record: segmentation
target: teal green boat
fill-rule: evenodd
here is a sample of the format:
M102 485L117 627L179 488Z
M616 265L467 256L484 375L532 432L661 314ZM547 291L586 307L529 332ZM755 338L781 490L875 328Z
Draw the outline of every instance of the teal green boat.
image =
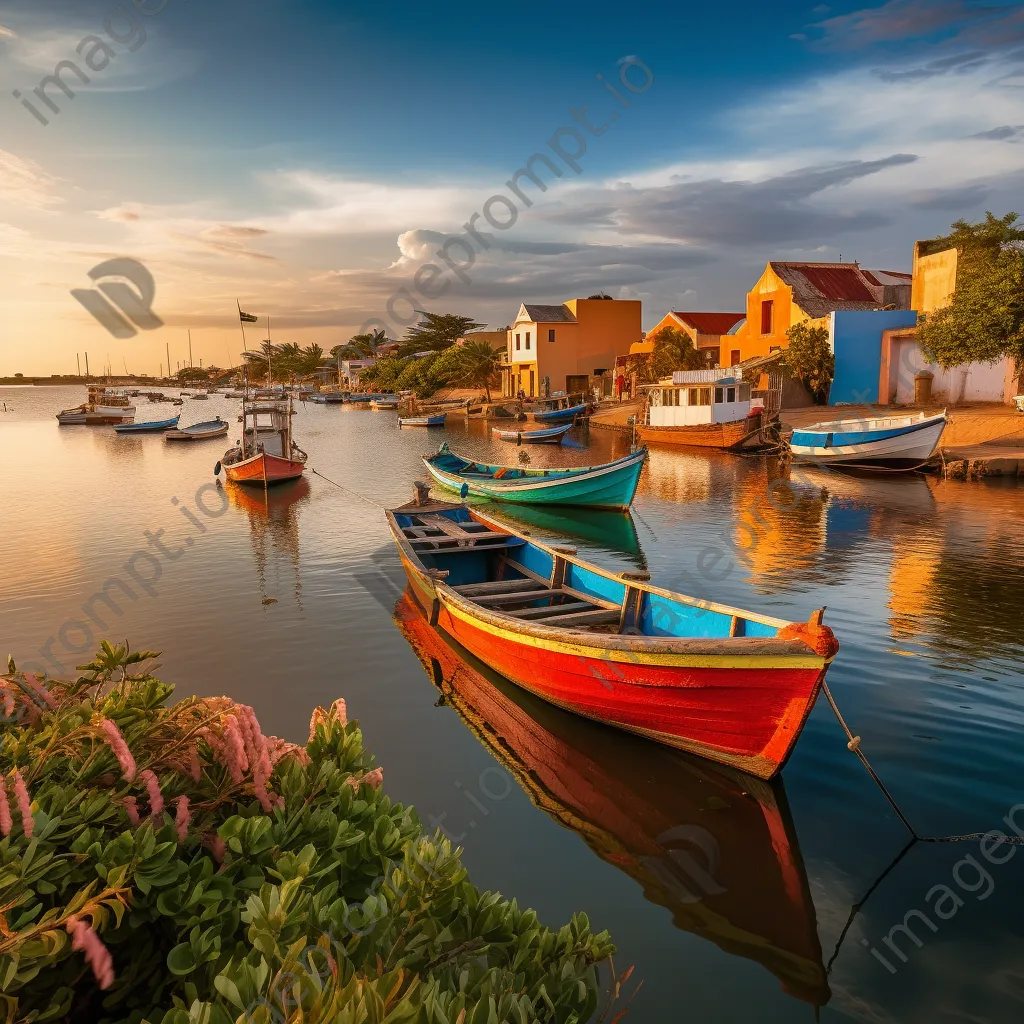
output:
M632 503L647 454L646 448L642 448L617 461L590 467L555 468L543 469L482 464L459 456L444 443L436 455L424 457L423 461L432 478L441 486L461 494L514 503L549 505L565 505L625 511Z

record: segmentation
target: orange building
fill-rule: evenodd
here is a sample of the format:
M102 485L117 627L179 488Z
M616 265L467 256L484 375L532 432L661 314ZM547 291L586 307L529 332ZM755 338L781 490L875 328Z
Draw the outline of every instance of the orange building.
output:
M734 365L730 360L734 352L730 334L744 319L747 313L698 312L670 311L659 323L647 333L647 342L653 342L654 337L663 329L671 327L681 330L689 336L698 350L705 355L709 366Z
M787 333L792 326L805 321L820 322L827 327L826 319L831 312L844 310L910 309L912 274L892 271L871 271L862 269L858 263L802 263L770 261L755 287L748 292L746 322L733 338L733 348L739 352L738 362L786 348L789 341Z
M546 386L551 392L564 390L571 394L589 390L593 378L613 374L617 357L627 354L631 344L641 339L641 302L637 300L585 299L577 298L558 305L523 304L507 334L507 367L503 387L506 398L523 392L528 396L542 395Z

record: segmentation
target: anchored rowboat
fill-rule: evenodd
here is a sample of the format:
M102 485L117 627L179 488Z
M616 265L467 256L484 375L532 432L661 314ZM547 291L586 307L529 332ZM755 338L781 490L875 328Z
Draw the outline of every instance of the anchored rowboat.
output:
M572 407L533 412L532 416L535 421L542 422L556 422L561 420L572 419L578 415L584 414L587 410L588 406L584 403Z
M230 426L218 416L216 419L195 424L182 428L169 429L164 432L165 439L169 441L194 441L208 439L226 435Z
M376 410L397 410L400 401L396 398L383 398L379 399L371 400L370 405L371 409Z
M394 609L396 623L447 707L452 708L485 748L517 780L534 805L581 838L597 856L640 883L645 899L669 909L676 927L759 964L776 976L788 994L817 1006L828 1002L830 995L804 863L781 779L770 783L569 715L508 682L437 628L431 628L422 611L406 591Z
M547 443L560 444L567 433L571 430L573 425L569 424L530 431L512 430L496 427L492 428L495 435L501 440L513 442L517 444L526 443Z
M427 470L438 484L461 494L464 486L467 494L515 503L583 506L624 511L632 503L647 454L644 448L614 462L590 467L553 469L535 469L481 464L457 455L444 442L436 455L423 458Z
M122 434L155 433L175 428L179 420L179 415L165 420L115 425L114 429L117 433Z
M430 617L465 648L524 689L577 714L719 761L763 778L772 778L787 761L839 646L819 611L800 624L677 594L649 585L647 573L612 574L575 557L575 549L542 544L467 506L429 501L426 485L419 485L415 501L386 514L414 595Z
M440 413L442 414L413 417L399 417L398 421L399 427L412 426L420 426L424 427L443 426L446 420L446 413Z
M794 431L790 441L790 448L796 461L856 468L896 471L909 471L920 467L930 459L938 444L947 420L945 410L938 415L898 416L844 420L817 424Z

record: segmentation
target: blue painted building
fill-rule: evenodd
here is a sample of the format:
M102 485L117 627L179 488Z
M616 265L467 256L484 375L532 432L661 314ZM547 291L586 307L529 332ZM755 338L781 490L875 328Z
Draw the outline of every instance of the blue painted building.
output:
M829 405L885 402L879 395L882 337L884 331L916 326L918 313L913 310L872 310L868 311L835 311L830 314L830 342L835 358L835 370L828 401Z

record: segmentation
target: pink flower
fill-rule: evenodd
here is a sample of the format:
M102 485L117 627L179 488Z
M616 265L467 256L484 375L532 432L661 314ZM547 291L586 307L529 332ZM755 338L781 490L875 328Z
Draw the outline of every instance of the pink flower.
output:
M70 917L65 926L72 937L72 949L83 952L86 961L92 969L95 978L101 989L109 989L115 978L111 954L97 934L84 920Z
M0 832L5 837L9 836L13 827L13 822L10 808L5 788L5 780L0 777Z
M242 782L248 763L245 753L244 744L237 718L231 714L226 720L223 736L226 765L233 781L236 785Z
M15 772L14 781L15 794L22 820L23 831L26 837L31 837L34 830L34 822L31 811L31 803L28 791L20 772Z
M164 803L160 788L159 780L153 771L147 769L139 773L139 779L146 784L149 798L151 815L156 818L162 814L164 807Z
M24 685L28 687L44 704L51 708L57 707L57 701L45 686L40 682L45 678L40 675L33 679L32 677L25 675L20 677Z
M13 718L15 705L14 700L14 696L9 687L0 679L0 698L3 702L3 712L5 717L9 719Z
M190 774L193 780L198 783L201 779L201 766L197 747L193 746L190 750Z
M285 809L285 798L279 794L271 794L270 799L275 808L283 812Z
M383 781L383 769L379 767L367 773L363 777L362 781L375 789L379 789Z
M128 782L132 782L136 774L136 764L132 755L116 724L111 719L103 719L100 725L104 739L117 759L121 768L124 779Z
M205 837L203 841L206 846L210 849L211 853L218 864L222 864L226 855L226 847L224 842L217 834Z
M175 799L176 810L175 825L177 830L179 843L185 841L187 835L190 822L189 799L186 795L181 795Z
M132 826L136 826L140 823L140 818L136 803L136 798L133 796L126 796L122 802L122 806Z
M344 726L348 723L347 714L347 707L346 702L343 698L339 698L331 705L331 715L336 718L340 725Z

